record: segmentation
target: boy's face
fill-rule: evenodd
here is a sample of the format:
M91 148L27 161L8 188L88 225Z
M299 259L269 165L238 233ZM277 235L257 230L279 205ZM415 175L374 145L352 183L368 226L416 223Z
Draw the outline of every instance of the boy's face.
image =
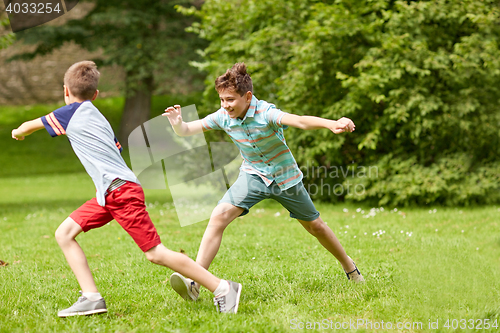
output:
M252 92L249 91L242 95L241 97L238 93L231 89L227 89L219 92L219 96L221 101L221 107L225 109L229 114L230 118L243 118L249 108L252 97Z

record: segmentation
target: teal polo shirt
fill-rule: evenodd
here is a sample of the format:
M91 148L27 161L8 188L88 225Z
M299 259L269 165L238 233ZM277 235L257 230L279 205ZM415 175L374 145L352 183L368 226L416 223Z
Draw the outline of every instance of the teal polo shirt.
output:
M281 120L286 113L278 109L274 105L253 96L248 110L243 119L232 119L227 111L223 108L207 116L201 121L205 130L222 130L226 132L239 149L243 160L240 170L250 174L258 175L268 187L274 180L281 190L285 190L301 182L303 176L284 138L283 130L288 126L281 125Z

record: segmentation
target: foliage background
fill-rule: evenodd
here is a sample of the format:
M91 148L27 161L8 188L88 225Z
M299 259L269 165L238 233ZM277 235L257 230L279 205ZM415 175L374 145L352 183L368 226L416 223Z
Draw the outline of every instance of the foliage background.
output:
M202 19L190 29L211 43L204 51L204 61L197 66L208 72L205 94L207 111L216 108L218 103L212 81L237 61L244 61L249 67L257 97L272 102L285 111L335 119L345 116L352 118L358 126L354 135L335 136L327 131L304 131L289 129L287 139L299 163L310 170L306 183L324 188L317 197L331 201L350 199L385 204L426 204L437 203L449 205L499 202L500 165L499 58L499 4L495 1L435 1L340 0L336 1L290 0L234 1L208 0L196 14ZM330 171L334 165L352 176L318 177L318 166ZM376 166L378 172L362 173L370 166ZM353 191L355 184L360 184L366 191ZM331 194L334 185L343 193Z
M153 93L162 94L187 94L193 89L201 89L204 76L189 65L189 61L199 59L196 50L204 46L204 41L184 31L194 19L182 15L175 9L175 5L196 5L197 1L185 0L143 0L139 1L91 0L83 0L81 6L85 5L89 8L83 17L69 20L62 25L46 24L19 32L16 36L25 43L35 46L33 51L19 54L11 59L31 60L38 56L49 54L57 49L64 48L70 41L88 51L102 51L102 56L93 60L100 66L120 66L125 74L123 93L126 98L120 127L117 136L125 146L131 131L151 118L151 100Z
M129 131L151 117L151 98L153 92L159 93L203 90L203 85L196 84L205 77L203 105L197 104L201 117L219 108L218 96L213 88L213 80L236 62L245 61L253 78L256 97L276 104L283 111L335 119L345 116L356 121L356 132L350 135L335 135L325 130L315 131L287 130L287 140L305 176L305 183L317 199L333 202L351 200L380 205L426 205L433 204L458 205L500 203L500 88L499 37L500 5L494 0L433 1L353 0L243 0L233 1L211 0L114 1L86 0L93 8L82 18L68 21L62 26L43 25L16 35L19 40L36 45L35 50L20 57L26 59L49 53L71 41L89 50L102 49L101 65L120 66L125 73L123 114L118 132L119 139L126 144ZM207 133L208 141L228 139L221 133ZM0 45L6 47L14 39L12 34L0 38Z

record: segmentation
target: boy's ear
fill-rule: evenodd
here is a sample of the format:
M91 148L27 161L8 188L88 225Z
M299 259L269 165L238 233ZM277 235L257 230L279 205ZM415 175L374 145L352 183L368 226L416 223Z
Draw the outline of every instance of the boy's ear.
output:
M97 97L99 93L99 90L96 90L94 94L94 95L91 100L94 101Z
M247 91L246 96L246 100L247 102L251 102L252 98L253 95L251 91Z
M64 96L67 97L65 96L69 97L69 89L65 84L64 87Z

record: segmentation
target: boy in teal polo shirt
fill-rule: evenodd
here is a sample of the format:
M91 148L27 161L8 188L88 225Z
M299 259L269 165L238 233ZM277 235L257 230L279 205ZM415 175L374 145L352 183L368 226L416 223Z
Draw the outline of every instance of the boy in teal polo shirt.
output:
M287 145L283 133L283 129L290 126L307 130L326 128L337 134L354 131L355 126L351 119L343 118L336 121L310 116L299 116L283 112L271 104L256 98L253 94L252 81L243 63L237 63L223 75L216 79L215 86L221 101L221 108L203 119L186 123L182 121L181 109L179 105L167 108L164 115L168 117L175 132L180 136L188 136L215 129L225 131L239 148L243 161L238 178L227 192L213 211L209 223L202 239L196 261L200 265L208 269L219 249L224 230L236 217L246 215L251 207L269 197L279 202L290 212L290 216L298 220L308 232L315 236L324 247L339 260L349 280L364 282L363 277L352 260L346 253L331 229L322 220L302 182L303 175ZM175 272L170 279L173 288L186 300L197 300L199 292L199 285Z

